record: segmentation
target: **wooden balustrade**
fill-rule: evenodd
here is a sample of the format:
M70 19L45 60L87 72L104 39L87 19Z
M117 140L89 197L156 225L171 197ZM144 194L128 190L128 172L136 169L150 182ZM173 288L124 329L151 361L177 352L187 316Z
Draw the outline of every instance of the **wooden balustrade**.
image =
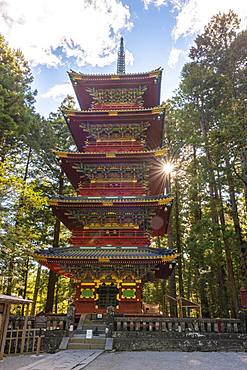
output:
M94 230L90 229L92 230L74 230L72 236L73 237L110 237L108 236L115 237L123 237L142 238L149 237L149 235L147 232L140 230L134 230L130 229L122 230L114 230L116 229L110 230Z
M120 331L146 331L153 332L151 331L168 332L186 332L209 333L246 333L246 325L239 319L213 319L191 318L185 318L181 319L177 318L166 318L144 317L114 317L114 330L119 332Z

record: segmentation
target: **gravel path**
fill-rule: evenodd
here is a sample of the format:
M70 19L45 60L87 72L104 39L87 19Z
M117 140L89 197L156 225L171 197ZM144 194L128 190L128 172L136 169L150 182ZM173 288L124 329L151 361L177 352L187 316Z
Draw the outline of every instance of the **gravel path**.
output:
M209 352L205 353L199 352L193 352L189 353L181 352L115 352L111 353L103 353L88 365L81 362L81 366L75 368L79 370L83 368L86 370L247 370L247 353L223 352ZM39 356L33 355L9 356L0 362L0 370L19 370L26 366L33 369L44 370L48 369L52 370L60 368L58 361L54 361L58 354L52 355L48 354L44 354ZM59 352L59 356L64 355L66 359L64 362L64 369L71 370L71 366L67 367L65 364L71 356L75 357L75 351ZM77 355L81 356L80 351L77 351ZM42 362L45 366L41 366ZM40 360L45 360L44 362Z
M107 353L103 354L85 368L88 370L247 370L247 353L219 352L206 352L208 353L196 352L187 353L181 352L117 352L115 353Z
M40 354L39 356L33 355L26 355L8 356L4 357L4 361L0 361L0 370L17 370L24 366L30 365L31 364L35 362L49 357L51 355L47 354Z
M39 356L32 355L20 356L9 356L4 359L0 366L0 370L66 370L81 370L85 368L90 363L96 359L103 351L101 350L64 350L66 351L61 351L54 354Z

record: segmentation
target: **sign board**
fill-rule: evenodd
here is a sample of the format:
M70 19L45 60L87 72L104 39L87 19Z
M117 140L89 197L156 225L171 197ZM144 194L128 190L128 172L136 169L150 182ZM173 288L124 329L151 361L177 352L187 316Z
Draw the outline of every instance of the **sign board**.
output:
M47 318L44 316L36 316L35 319L35 328L46 328L47 326Z
M101 314L97 314L97 319L102 319L103 315Z
M4 303L0 303L0 313L2 314L4 311Z
M93 335L93 330L86 330L86 339L92 339Z

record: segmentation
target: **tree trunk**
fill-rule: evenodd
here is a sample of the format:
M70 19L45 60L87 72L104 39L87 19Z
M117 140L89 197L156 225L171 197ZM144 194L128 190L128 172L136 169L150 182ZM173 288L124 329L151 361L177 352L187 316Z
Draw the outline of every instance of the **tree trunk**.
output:
M247 148L245 148L240 154L240 158L241 162L243 176L244 188L245 200L246 210L247 208Z
M213 164L208 137L208 129L207 122L205 118L204 105L203 99L201 96L201 107L198 108L200 112L200 125L204 142L208 174L208 181L210 197L210 209L212 224L213 233L212 236L214 240L216 254L215 255L215 261L217 265L217 272L216 279L218 283L217 289L218 291L217 297L219 302L220 308L220 312L227 312L227 301L225 277L223 266L225 262L222 251L220 226L218 210L219 197L218 192L213 165Z
M176 242L176 246L178 254L177 262L178 266L178 275L179 291L179 295L180 297L184 297L184 293L183 274L183 269L182 256L183 250L182 252L181 233L181 229L179 213L179 196L178 179L176 175L175 178L175 207L175 228ZM184 307L182 310L183 317L187 316L186 315L186 311Z
M54 311L57 315L58 309L59 293L59 275L57 278L55 292L54 308Z
M202 312L202 316L206 318L209 318L210 316L209 308L208 295L206 291L206 282L204 277L200 276L198 276L198 284L200 300L201 304Z
M14 264L15 260L14 256L11 256L8 266L8 272L9 276L8 281L6 294L9 295L11 295L13 287L14 281L13 282L14 270ZM29 167L31 159L32 150L31 147L29 147L27 159L24 173L23 177L23 181L26 182L28 175ZM23 201L23 193L20 194L18 209L15 217L15 226L17 229L19 222L19 216ZM28 275L28 270L27 273Z
M222 193L219 175L219 172L218 174L218 184L219 190L220 210L220 214L221 228L224 245L224 247L226 258L226 262L227 272L228 278L229 292L231 307L232 317L237 317L237 315L239 308L238 301L238 297L235 280L233 266L231 251L226 234L226 228L224 211L223 206ZM234 193L234 197L235 199L235 195Z
M230 168L230 164L229 159L225 154L226 174L228 183L229 191L231 206L231 210L233 222L237 240L239 245L240 254L241 279L243 285L246 285L247 281L247 269L246 252L246 248L243 240L241 227L238 215L238 211L235 193L234 185L234 181Z
M49 272L49 278L48 282L47 295L45 308L45 312L48 313L52 313L54 301L55 287L57 280L57 274L51 270ZM58 248L59 246L60 225L60 221L57 218L55 222L54 231L53 248ZM63 195L64 183L64 177L63 170L61 170L59 178L59 192L58 190L59 195Z
M169 303L170 311L170 316L173 317L177 317L178 313L177 312L177 304L175 300L178 299L177 298L176 285L176 281L175 268L169 278L169 294L174 300L172 298ZM171 216L170 218L167 232L168 236L168 247L171 247L173 240L171 225Z
M195 145L193 145L193 160L192 175L193 181L191 191L191 202L192 208L191 206L192 220L192 227L194 227L201 223L202 216L201 203L199 194L200 192L200 188L198 180L198 163L196 149ZM193 262L196 263L196 280L195 285L197 285L201 304L202 312L202 317L210 317L208 294L206 287L206 280L205 276L201 274L200 269L204 267L205 268L204 260L204 256L202 251L198 252L197 259ZM197 226L194 232L198 233L198 227ZM188 298L191 299L191 291L189 295L188 293ZM191 268L188 275L191 276ZM191 285L191 282L188 283Z
M14 258L11 257L11 258L8 264L8 270L7 274L8 276L6 292L7 295L11 295L12 294L13 284L14 284L13 279L14 263Z
M47 291L47 295L45 307L45 313L52 313L53 311L54 298L56 282L57 282L57 274L51 270L49 272L48 286Z
M27 257L26 262L24 273L24 286L23 295L23 299L26 299L27 287L28 280L29 264L29 257ZM23 304L22 306L22 317L24 314L24 308L25 308Z
M38 294L40 286L41 274L41 266L39 263L36 276L34 291L33 294L33 302L31 310L31 316L34 316L35 314L36 307Z

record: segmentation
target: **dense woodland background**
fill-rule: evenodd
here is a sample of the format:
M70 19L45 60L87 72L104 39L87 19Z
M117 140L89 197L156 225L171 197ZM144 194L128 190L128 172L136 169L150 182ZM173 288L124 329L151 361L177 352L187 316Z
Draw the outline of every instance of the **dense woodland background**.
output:
M166 295L182 296L195 302L201 302L203 317L235 317L239 309L239 290L242 286L247 288L247 80L247 30L239 32L240 19L233 13L215 15L202 33L196 37L194 45L190 50L188 62L183 67L180 84L172 99L163 103L166 108L166 130L164 140L169 161L173 161L174 169L169 178L171 192L175 199L168 236L161 240L154 240L157 246L173 246L180 254L175 272L169 282L159 281L147 284L144 293L146 302L159 303L164 314L176 315L176 307L168 302ZM75 149L62 114L62 109L74 106L73 98L67 96L58 110L45 119L36 112L34 106L36 92L31 89L32 76L30 69L21 52L12 50L0 34L0 230L0 293L13 294L34 300L32 313L43 311L66 312L67 303L73 292L73 283L43 268L34 261L29 252L37 248L65 246L70 233L56 220L47 206L48 197L57 194L73 194L73 189L64 177L52 151L56 149L62 150Z

